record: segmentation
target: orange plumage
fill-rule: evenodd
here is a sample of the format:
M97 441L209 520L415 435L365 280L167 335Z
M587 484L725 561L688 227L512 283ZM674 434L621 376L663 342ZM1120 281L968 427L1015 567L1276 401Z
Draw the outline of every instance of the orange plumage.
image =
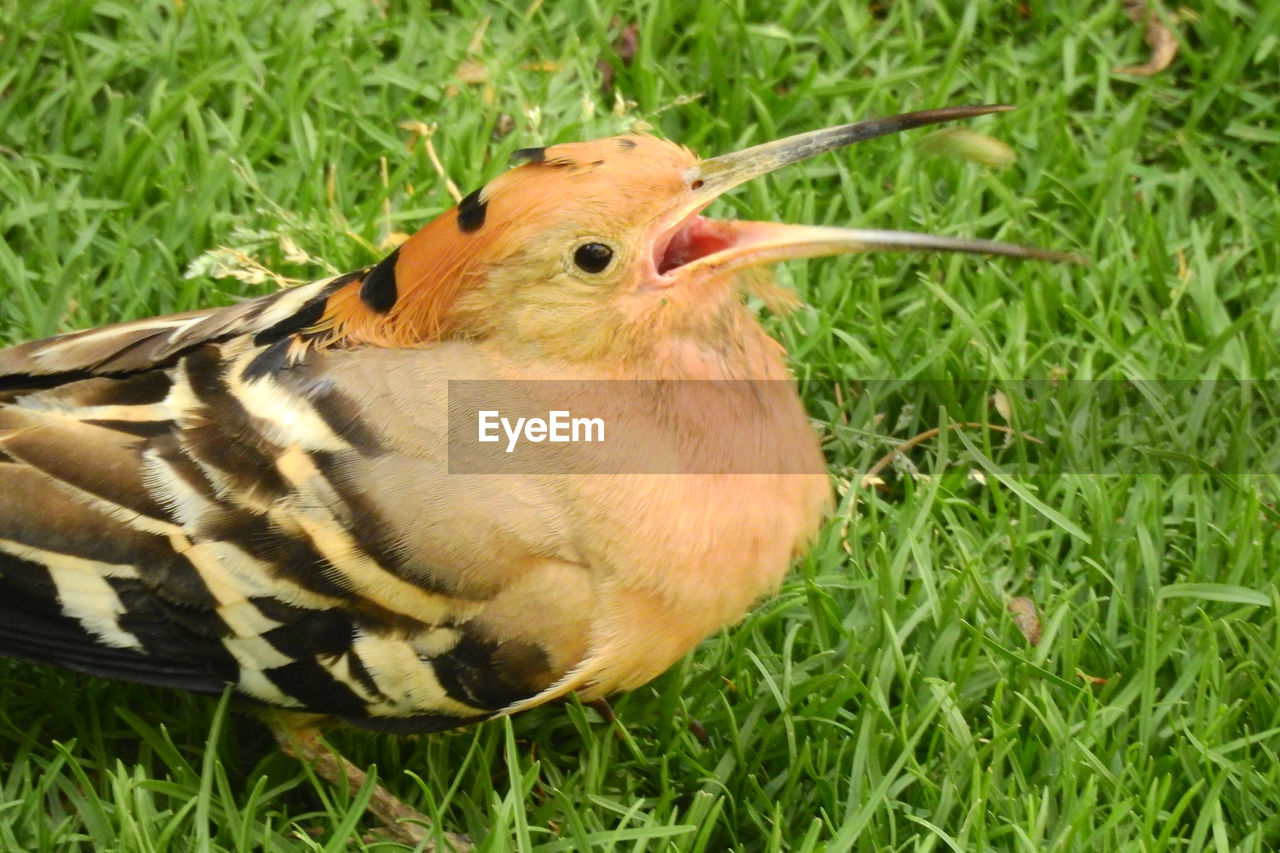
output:
M484 330L470 327L484 324L453 317L452 310L459 297L484 282L489 270L504 264L520 264L519 255L531 246L563 244L571 233L603 230L623 244L644 245L644 226L658 218L672 198L688 192L680 176L697 161L688 149L648 136L633 136L555 145L524 156L528 162L500 175L448 212L421 229L399 248L394 270L399 296L387 312L377 312L360 299L361 282L354 282L331 297L324 317L314 326L324 344L366 344L391 347L417 346L452 335L476 335ZM466 228L468 214L483 219Z

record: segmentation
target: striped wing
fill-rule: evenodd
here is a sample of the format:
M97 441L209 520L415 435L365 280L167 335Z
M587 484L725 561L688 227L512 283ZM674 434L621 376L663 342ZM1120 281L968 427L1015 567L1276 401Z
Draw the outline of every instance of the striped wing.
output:
M369 426L369 408L384 403L373 380L353 394L311 362L361 354L307 355L300 364L285 366L292 334L312 319L334 282L320 282L230 309L129 324L0 351L0 653L118 679L214 693L231 683L242 696L263 704L333 715L373 728L428 731L484 718L555 683L578 653L560 659L501 624L504 605L480 558L458 572L439 555L428 561L360 478L381 465L391 479L415 465L424 466L416 482L428 483L430 460L403 450ZM437 501L439 526L452 524L447 506Z

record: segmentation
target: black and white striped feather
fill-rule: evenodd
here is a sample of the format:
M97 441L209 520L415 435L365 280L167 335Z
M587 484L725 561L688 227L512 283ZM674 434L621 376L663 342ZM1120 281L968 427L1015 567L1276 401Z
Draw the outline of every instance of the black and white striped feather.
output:
M0 653L116 679L216 693L228 685L252 702L340 717L366 726L394 730L433 730L485 718L554 684L582 655L582 647L549 650L508 618L531 601L584 638L584 602L586 577L563 552L553 511L535 515L534 530L490 525L505 542L492 553L523 553L527 566L487 563L485 535L461 550L452 540L468 517L492 518L503 506L480 506L462 482L445 477L440 399L447 360L456 371L459 354L372 350L354 353L313 351L289 358L286 350L343 278L306 285L236 306L80 332L0 351ZM503 593L541 571L557 590L517 605ZM538 505L539 495L521 495L520 506Z

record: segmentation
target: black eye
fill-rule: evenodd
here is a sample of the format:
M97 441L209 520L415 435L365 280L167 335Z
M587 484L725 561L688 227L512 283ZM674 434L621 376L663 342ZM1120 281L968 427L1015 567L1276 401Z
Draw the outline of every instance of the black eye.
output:
M574 263L581 269L589 273L598 273L604 270L609 264L613 255L613 250L607 245L596 242L588 242L578 247L574 253Z

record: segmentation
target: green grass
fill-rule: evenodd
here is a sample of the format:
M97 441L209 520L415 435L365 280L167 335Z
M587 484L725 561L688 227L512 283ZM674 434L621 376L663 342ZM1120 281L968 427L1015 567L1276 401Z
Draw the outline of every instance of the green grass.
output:
M857 117L959 103L1012 102L1020 109L967 125L1011 144L1019 161L1001 170L926 154L919 131L790 168L718 203L721 214L994 237L1085 254L1088 268L969 258L884 256L791 263L778 272L806 306L770 323L791 352L809 410L823 429L840 507L778 596L653 683L615 702L616 725L573 703L454 733L411 739L336 731L331 740L405 799L491 850L1265 850L1280 846L1280 619L1276 380L1280 379L1280 5L1208 2L1177 24L1182 50L1168 71L1143 79L1110 72L1145 60L1146 46L1117 3L769 3L593 3L427 4L387 1L149 3L0 0L0 342L235 300L276 286L184 272L217 246L239 248L270 270L304 280L374 261L389 231L412 231L450 204L443 181L400 123L426 121L447 174L466 192L499 171L514 148L616 133L643 122L707 155ZM0 850L395 850L371 835L357 796L311 780L253 720L211 700L0 662ZM879 490L860 487L861 472L915 432L959 421L1007 423L990 396L999 387L1009 396L1011 427L1045 443L980 429L947 430L894 462ZM1029 646L1006 609L1011 595L1032 598L1043 620L1043 642ZM622 21L638 22L638 52L628 68L611 47ZM475 45L488 82L459 82L455 75L483 21ZM1139 395L1115 379L1216 380L1197 386L1160 384ZM599 60L617 69L612 93L602 92Z

